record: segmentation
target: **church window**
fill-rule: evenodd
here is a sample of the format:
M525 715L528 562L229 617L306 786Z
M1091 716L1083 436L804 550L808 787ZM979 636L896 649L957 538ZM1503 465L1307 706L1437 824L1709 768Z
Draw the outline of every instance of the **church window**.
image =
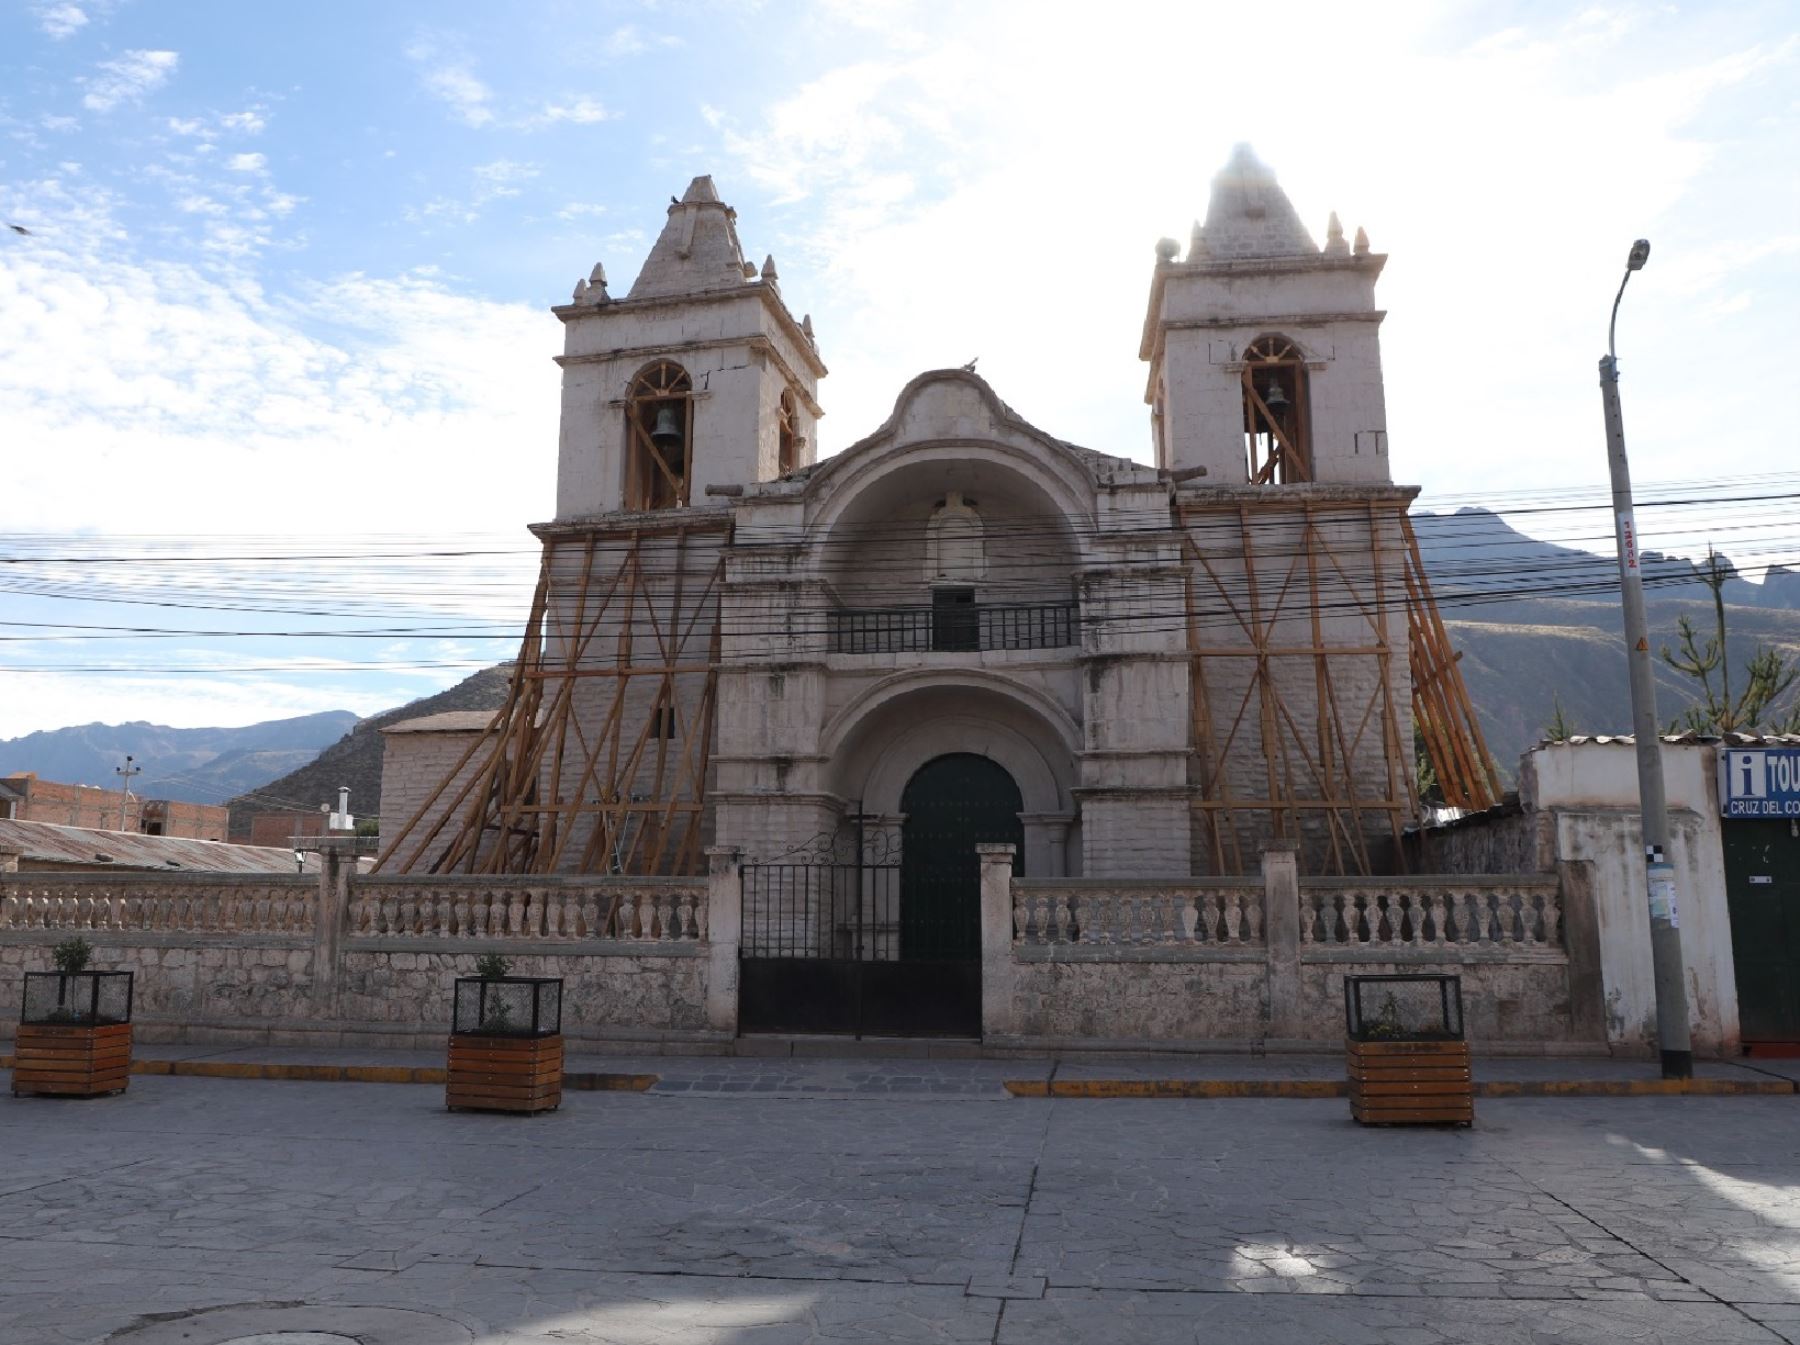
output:
M795 400L791 391L785 389L779 397L777 423L778 447L777 476L784 476L799 467L799 438L797 432L797 412Z
M685 370L671 361L658 361L640 373L633 383L626 404L628 444L624 503L628 509L651 510L685 506L689 502L690 458L693 415L692 382Z
M1266 335L1251 344L1244 352L1242 383L1248 478L1254 484L1281 484L1312 480L1308 380L1304 355L1292 341L1279 335Z
M652 721L650 731L650 737L660 739L673 739L677 737L677 724L675 707L669 705L661 705L652 710Z

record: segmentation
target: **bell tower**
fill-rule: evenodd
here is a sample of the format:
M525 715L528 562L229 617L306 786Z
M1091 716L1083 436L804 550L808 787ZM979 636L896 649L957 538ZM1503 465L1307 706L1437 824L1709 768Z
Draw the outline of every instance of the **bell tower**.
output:
M745 259L736 230L736 212L720 199L709 176L699 176L668 209L666 223L627 296L613 297L601 265L576 285L572 301L552 309L565 326L556 517L562 521L624 511L659 511L706 505L708 486L743 485L774 478L814 462L818 380L826 375L807 316L796 322L783 300L773 258L758 268Z
M1334 213L1323 250L1314 244L1271 170L1242 144L1213 180L1205 224L1195 223L1185 258L1171 238L1160 242L1139 355L1150 365L1147 388L1157 465L1213 484L1388 483L1390 479L1378 329L1384 313L1375 307L1374 286L1387 257L1372 253L1361 229L1350 246Z

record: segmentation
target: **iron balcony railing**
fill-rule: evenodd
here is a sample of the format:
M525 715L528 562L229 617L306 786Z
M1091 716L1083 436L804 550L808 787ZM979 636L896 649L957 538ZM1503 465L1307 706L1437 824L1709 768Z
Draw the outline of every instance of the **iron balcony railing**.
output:
M1021 650L1060 648L1077 644L1078 608L1074 601L1021 605L974 605L845 609L830 613L831 651L844 654L879 654L907 652Z

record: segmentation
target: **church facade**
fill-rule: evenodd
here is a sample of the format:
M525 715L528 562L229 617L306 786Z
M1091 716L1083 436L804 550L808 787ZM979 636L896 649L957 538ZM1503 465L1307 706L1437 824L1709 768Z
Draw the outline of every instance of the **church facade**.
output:
M1012 843L1021 876L1136 879L1253 875L1269 847L1296 848L1302 874L1381 874L1404 868L1402 833L1418 818L1417 760L1430 759L1451 801L1485 807L1497 786L1421 570L1406 511L1416 491L1391 480L1375 289L1385 258L1332 221L1317 246L1268 169L1243 147L1214 179L1206 214L1187 244L1157 244L1141 344L1150 430L1149 459L1077 446L1022 420L972 368L925 371L900 390L887 421L830 459L815 456L825 367L809 316L794 317L771 260L758 267L742 252L735 213L703 176L676 203L639 276L621 297L598 267L555 312L565 329L557 518L535 527L545 557L507 707L486 726L389 739L389 791L413 752L431 753L434 780L386 800L384 869L397 872L695 874L720 846L756 865L895 871L881 937L926 947L936 920L971 938L975 845ZM824 938L808 915L782 937ZM792 899L792 874L768 890L775 906Z

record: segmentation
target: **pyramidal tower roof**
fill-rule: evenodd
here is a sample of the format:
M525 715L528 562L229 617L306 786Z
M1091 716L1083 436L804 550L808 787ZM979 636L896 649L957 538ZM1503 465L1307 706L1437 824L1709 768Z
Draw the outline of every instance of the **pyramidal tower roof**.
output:
M671 200L666 223L629 293L628 299L671 297L753 284L754 271L746 275L745 260L735 227L736 212L720 200L710 175L695 176L680 201Z
M1249 144L1238 144L1226 166L1213 179L1205 223L1194 231L1188 262L1273 258L1320 255L1318 250L1270 168L1259 160Z

